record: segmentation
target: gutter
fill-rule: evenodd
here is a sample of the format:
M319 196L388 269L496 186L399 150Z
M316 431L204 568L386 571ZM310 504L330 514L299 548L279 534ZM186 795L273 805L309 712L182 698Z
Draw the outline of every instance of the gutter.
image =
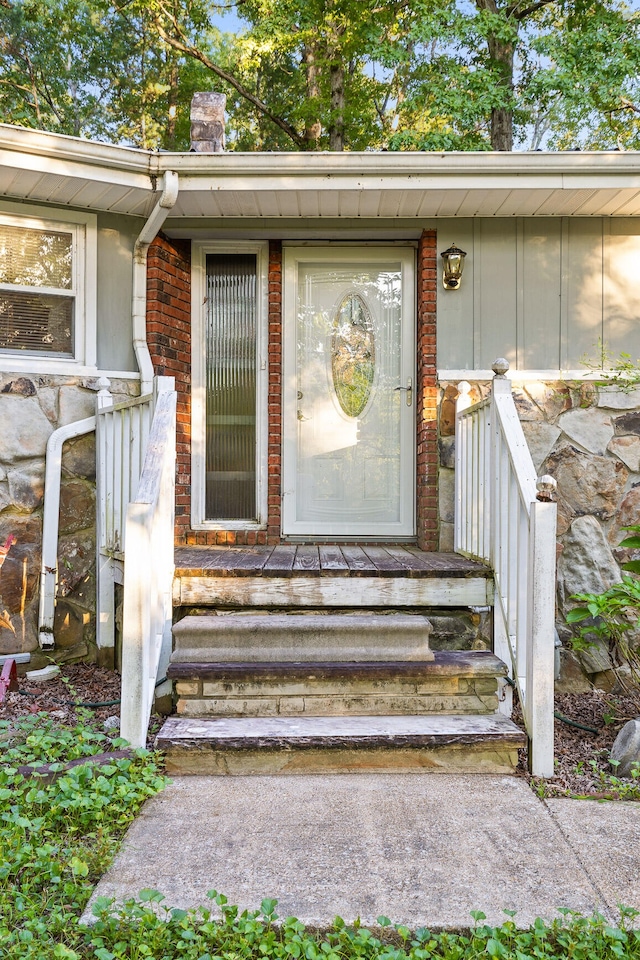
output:
M96 429L96 417L92 416L63 426L54 431L48 439L46 451L45 482L46 495L44 500L39 609L39 644L42 649L52 649L54 645L54 622L57 573L57 557L61 477L62 448L66 440L89 433Z
M166 171L163 177L163 192L154 209L146 222L135 243L133 261L132 325L133 333L133 346L141 376L141 397L152 391L154 371L148 347L146 325L147 262L148 250L151 243L158 233L178 197L179 185L178 175L172 171Z

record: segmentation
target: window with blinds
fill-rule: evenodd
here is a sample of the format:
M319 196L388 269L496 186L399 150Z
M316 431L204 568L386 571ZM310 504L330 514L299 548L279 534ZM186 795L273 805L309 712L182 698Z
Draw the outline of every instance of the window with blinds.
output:
M257 292L257 258L255 254L232 253L228 254L207 254L206 262L206 520L255 520L257 515L256 468Z
M74 232L50 229L43 229L0 222L0 352L7 353L43 354L60 357L73 357L76 291L74 281Z

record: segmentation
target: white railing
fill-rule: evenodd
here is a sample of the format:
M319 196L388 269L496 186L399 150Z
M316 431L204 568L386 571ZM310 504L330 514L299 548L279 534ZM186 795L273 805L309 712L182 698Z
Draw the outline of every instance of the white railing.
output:
M103 663L112 665L115 646L115 582L122 582L122 566L125 544L125 519L127 507L138 488L153 414L157 387L154 380L154 392L122 402L114 403L108 379L102 378L98 383L96 418L97 494L97 644Z
M172 588L174 569L175 468L176 458L176 395L172 378L157 378L157 396L137 493L127 507L123 541L126 545L122 639L122 668L121 735L136 747L144 747L158 677L162 674L171 650Z
M507 663L520 698L529 741L529 764L533 774L549 778L554 772L553 734L556 505L552 500L555 482L550 476L538 479L516 410L506 373L509 366L506 360L497 360L493 366L495 375L490 397L471 406L468 382L460 383L456 420L456 480L455 549L462 554L487 562L494 570L495 590L494 628L495 653ZM510 712L510 696L502 709Z

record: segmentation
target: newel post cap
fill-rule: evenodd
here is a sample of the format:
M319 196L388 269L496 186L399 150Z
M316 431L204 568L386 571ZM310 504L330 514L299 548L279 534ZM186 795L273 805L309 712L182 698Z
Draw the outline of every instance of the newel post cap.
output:
M536 487L538 491L537 498L539 501L548 502L553 502L555 498L555 494L557 489L557 481L550 475L543 475L536 480Z

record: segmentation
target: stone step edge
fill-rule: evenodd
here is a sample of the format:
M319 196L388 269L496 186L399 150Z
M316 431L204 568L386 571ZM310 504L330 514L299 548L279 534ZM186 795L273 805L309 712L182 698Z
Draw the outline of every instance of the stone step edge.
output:
M279 718L280 732L259 732L260 720L255 718L227 719L169 718L156 736L155 748L168 751L172 747L200 749L205 746L210 749L241 751L258 749L262 751L329 749L365 750L374 748L401 749L406 747L425 748L495 744L519 748L527 745L527 735L506 717L494 714L485 716L440 715L436 717L406 717L401 719L417 721L425 729L422 733L382 732L361 733L339 732L340 721L350 720L345 726L353 728L353 719L380 727L384 720L399 721L399 717L385 717L331 718L333 732L313 733L313 725L318 726L317 721L329 718L301 717ZM230 727L237 733L223 732ZM286 726L293 728L287 733ZM474 725L477 730L467 729ZM220 732L215 734L216 725Z
M195 628L198 632L211 630L217 633L231 629L235 631L245 631L258 626L262 631L270 633L292 628L304 633L317 631L334 632L349 626L353 629L364 628L387 632L390 630L417 629L429 634L433 628L429 620L424 614L392 613L327 613L329 614L285 612L281 613L233 614L190 614L177 621L172 628L174 635L187 634Z
M505 677L508 672L506 665L497 656L487 651L434 651L434 660L428 661L296 661L260 662L171 662L167 670L168 679L194 679L213 680L228 679L238 681L252 679L263 680L304 680L312 677L317 680L350 679L383 680L434 677Z

